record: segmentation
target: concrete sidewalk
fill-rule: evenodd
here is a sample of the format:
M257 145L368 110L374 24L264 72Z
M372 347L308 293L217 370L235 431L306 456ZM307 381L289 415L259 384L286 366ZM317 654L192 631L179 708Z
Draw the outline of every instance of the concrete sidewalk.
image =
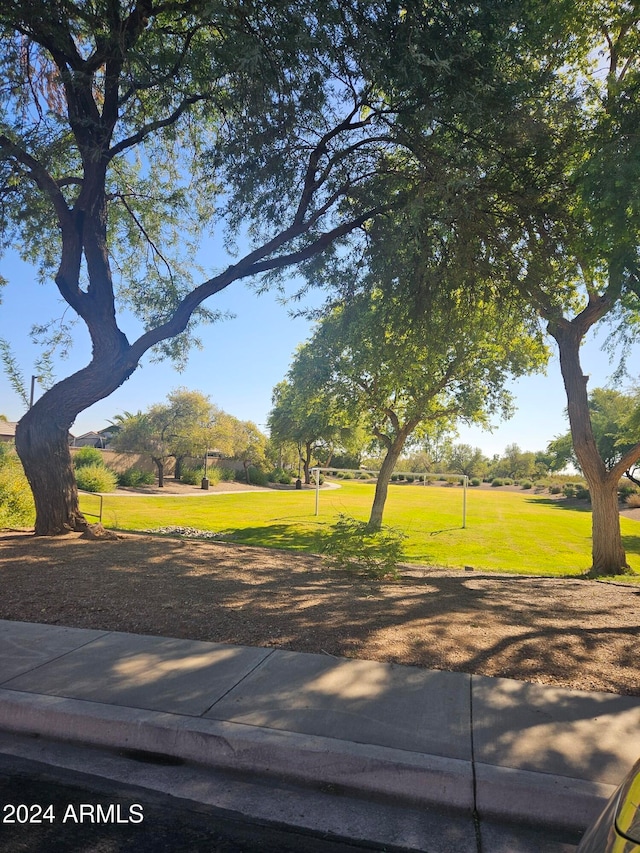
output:
M0 730L41 736L86 745L162 754L220 770L231 770L422 806L453 808L480 816L584 829L640 754L640 698L601 693L580 692L501 679L319 655L0 620Z

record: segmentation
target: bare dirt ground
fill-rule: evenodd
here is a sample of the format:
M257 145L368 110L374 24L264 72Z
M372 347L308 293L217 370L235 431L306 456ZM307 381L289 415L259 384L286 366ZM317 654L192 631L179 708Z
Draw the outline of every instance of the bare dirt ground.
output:
M144 535L123 535L116 541L89 542L75 534L59 538L36 538L25 533L0 533L0 618L294 650L468 672L581 689L640 695L640 586L579 579L553 579L431 569L408 569L400 582L379 583L327 569L320 558L260 548Z

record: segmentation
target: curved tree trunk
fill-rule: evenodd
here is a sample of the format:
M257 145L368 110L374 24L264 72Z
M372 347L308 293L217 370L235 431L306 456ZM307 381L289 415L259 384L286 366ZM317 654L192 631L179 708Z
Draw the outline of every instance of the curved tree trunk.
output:
M152 457L153 461L156 465L157 470L158 474L158 488L164 488L164 459L157 457Z
M385 442L388 449L379 472L376 486L374 499L368 523L369 530L373 531L380 530L388 492L388 488L391 476L404 447L407 439L416 425L410 424L402 428L392 441Z
M599 453L593 432L589 410L587 387L588 377L583 374L580 362L579 349L584 336L595 320L591 321L588 308L573 321L561 320L549 325L549 331L558 343L561 369L567 397L570 426L575 453L589 487L592 505L592 574L611 576L624 573L629 570L621 535L617 488L619 476L615 471L608 471ZM597 306L593 306L592 314L597 318Z
M69 432L79 412L113 392L131 375L136 365L129 358L130 348L122 335L111 350L112 358L106 356L93 360L88 366L62 381L46 392L21 419L16 428L16 448L32 491L36 509L35 535L59 535L86 528L87 523L79 508L78 493L69 446Z
M20 421L16 429L16 448L32 491L36 510L35 535L59 535L86 528L87 523L79 508L78 493L69 446L69 431L66 424L59 424L51 417L38 417L32 408Z

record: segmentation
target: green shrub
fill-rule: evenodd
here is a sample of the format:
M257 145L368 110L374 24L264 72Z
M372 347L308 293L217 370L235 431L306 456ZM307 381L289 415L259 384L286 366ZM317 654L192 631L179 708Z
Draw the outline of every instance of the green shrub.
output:
M204 467L194 468L190 468L186 467L182 469L180 478L182 482L188 485L200 485L204 475Z
M407 474L406 479L408 483L412 483L415 481L415 477L412 475L408 475Z
M556 495L562 493L563 490L561 486L557 485L552 485L549 489L550 494Z
M206 475L211 485L217 485L221 480L221 471L216 465L208 467ZM204 477L204 470L203 475Z
M14 449L5 443L0 442L0 527L27 527L33 525L35 518L35 510L31 491L21 463Z
M155 481L155 477L153 473L148 471L143 471L135 467L131 467L124 472L117 475L117 481L119 486L123 486L134 487L142 485L152 485Z
M236 478L236 472L234 468L223 467L219 469L220 473L220 479L224 482L233 482Z
M480 478L475 477L470 480L470 485L476 487L480 486L481 482Z
M502 479L498 478L494 478L491 482L491 486L494 487L500 487L504 485L504 481Z
M405 534L396 529L384 526L379 531L371 531L366 522L359 521L341 513L337 521L331 528L331 532L327 535L323 548L323 552L328 563L333 567L361 573L378 579L399 577L398 564L402 558Z
M521 487L523 490L527 490L531 489L533 485L532 482L528 481L524 481L523 483L522 481Z
M398 480L398 475L394 474L392 474L390 479L392 483L393 482L397 482Z
M353 475L351 472L345 471L347 472L343 472L342 477L345 480L351 480L353 479Z
M576 488L572 483L568 483L564 485L562 490L565 497L568 498L574 498L576 495Z
M575 497L579 500L585 500L590 501L590 494L589 489L581 486L577 486L575 493Z
M505 486L509 486L514 484L514 482L512 479L508 478L504 480L504 484Z
M630 496L638 493L638 489L636 486L629 484L624 484L619 486L618 491L619 496L621 500L626 500Z
M79 448L73 455L73 463L76 469L87 466L104 465L104 461L102 453L96 448L87 446Z
M292 478L290 473L281 468L276 468L271 471L267 476L268 482L276 483L284 485L288 485L292 483Z
M101 464L99 465L84 465L77 469L75 473L78 488L84 491L93 492L114 492L117 486L117 478L114 472Z
M633 508L640 508L640 494L630 494L626 499L626 503L628 507Z
M237 482L247 483L247 479L250 485L267 486L269 481L267 474L254 466L250 466L247 472L243 469L239 470L235 472L235 478Z

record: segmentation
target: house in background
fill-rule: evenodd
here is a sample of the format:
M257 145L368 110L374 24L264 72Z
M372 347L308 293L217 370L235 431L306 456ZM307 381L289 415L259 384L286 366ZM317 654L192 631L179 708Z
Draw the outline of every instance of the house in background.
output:
M15 433L17 422L11 422L0 419L0 441L15 443Z
M103 449L107 448L112 438L114 432L113 428L109 427L98 431L91 431L76 437L70 434L69 438L69 442L72 447L83 447L88 446Z

